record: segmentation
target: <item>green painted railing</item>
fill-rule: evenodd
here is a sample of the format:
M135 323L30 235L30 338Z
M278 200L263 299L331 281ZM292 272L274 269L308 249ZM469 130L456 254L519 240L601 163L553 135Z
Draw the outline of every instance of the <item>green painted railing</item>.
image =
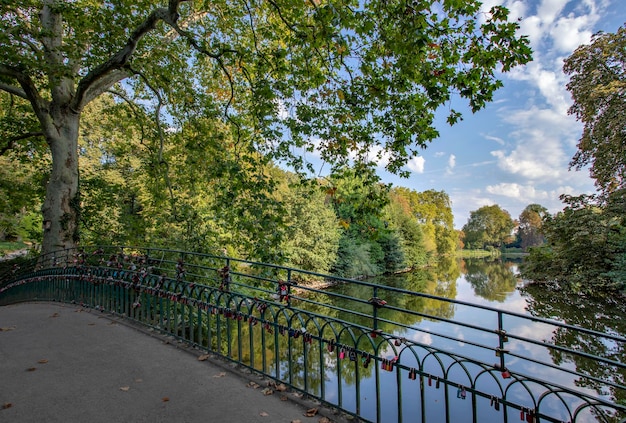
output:
M361 420L377 422L626 422L626 366L620 356L603 357L543 339L546 333L564 333L595 343L609 344L623 354L626 338L618 335L601 333L554 321L380 285L221 256L160 249L124 247L98 247L91 250L66 250L31 260L0 275L0 306L27 301L58 301L77 304L131 319L281 382ZM338 290L314 289L299 281L307 280L358 287L359 295L347 295ZM591 360L600 371L596 374L580 371L576 366L554 363L553 357L567 357L561 363ZM458 321L453 317L460 308L482 317L473 321ZM427 310L444 308L452 312L430 314Z

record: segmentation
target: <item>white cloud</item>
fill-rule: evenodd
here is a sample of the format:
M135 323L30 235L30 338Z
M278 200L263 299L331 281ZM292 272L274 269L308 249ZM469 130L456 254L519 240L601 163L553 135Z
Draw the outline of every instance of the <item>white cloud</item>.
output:
M420 174L424 173L425 158L418 156L414 157L407 163L407 167L412 171Z
M510 134L510 138L516 143L515 147L511 150L502 149L490 152L492 156L497 158L499 168L505 172L538 182L558 182L568 177L568 164L573 152L571 141L579 138L580 127L572 117L563 114L557 110L534 107L524 110L502 110L501 114L504 120L512 125L514 129Z
M505 141L502 138L485 134L481 134L484 138L491 141L495 141L497 143L501 145L505 145Z
M552 38L555 47L558 52L569 53L576 49L579 45L588 43L591 39L592 33L590 29L591 25L597 20L597 16L591 15L576 16L570 15L569 16L559 19L551 29L549 33Z
M453 173L453 169L455 168L456 164L456 157L454 154L450 154L450 155L448 158L448 163L446 169L446 175L452 175Z
M448 165L449 169L453 169L455 167L456 163L456 156L453 154L452 153L449 157L448 161Z
M539 6L537 10L537 15L540 16L545 26L546 25L551 24L561 12L569 0L543 0Z
M532 185L523 185L516 183L501 183L494 185L489 185L486 187L486 191L491 194L515 198L522 199L527 203L530 203L549 198L547 191L538 190Z

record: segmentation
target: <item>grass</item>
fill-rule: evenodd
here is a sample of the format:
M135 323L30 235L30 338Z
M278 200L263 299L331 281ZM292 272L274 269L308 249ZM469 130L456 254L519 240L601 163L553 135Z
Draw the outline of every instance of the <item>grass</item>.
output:
M26 243L22 242L12 242L2 241L4 242L0 242L0 253L7 253L13 251L24 249L29 247Z
M457 257L462 258L474 258L495 257L500 256L500 251L498 250L486 251L488 250L466 250L465 249L457 251Z

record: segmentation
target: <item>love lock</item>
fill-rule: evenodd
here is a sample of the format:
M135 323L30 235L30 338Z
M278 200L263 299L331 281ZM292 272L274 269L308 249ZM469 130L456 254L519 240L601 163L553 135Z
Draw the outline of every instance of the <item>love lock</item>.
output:
M362 363L364 368L368 368L369 364L371 361L371 356L367 353L363 353L362 359Z

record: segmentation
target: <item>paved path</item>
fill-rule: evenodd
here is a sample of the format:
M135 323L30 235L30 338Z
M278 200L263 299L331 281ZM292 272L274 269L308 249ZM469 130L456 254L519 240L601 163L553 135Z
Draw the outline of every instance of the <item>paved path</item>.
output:
M265 395L261 392L268 382L255 375L242 373L218 358L212 357L204 361L197 360L203 353L162 337L147 335L126 322L106 314L71 306L48 303L29 303L0 307L0 422L36 422L41 423L64 422L112 423L119 422L200 422L259 423L300 421L304 423L337 422L343 421L324 408L314 417L304 417L306 410L317 406L287 392ZM262 386L256 389L248 386L251 381Z

